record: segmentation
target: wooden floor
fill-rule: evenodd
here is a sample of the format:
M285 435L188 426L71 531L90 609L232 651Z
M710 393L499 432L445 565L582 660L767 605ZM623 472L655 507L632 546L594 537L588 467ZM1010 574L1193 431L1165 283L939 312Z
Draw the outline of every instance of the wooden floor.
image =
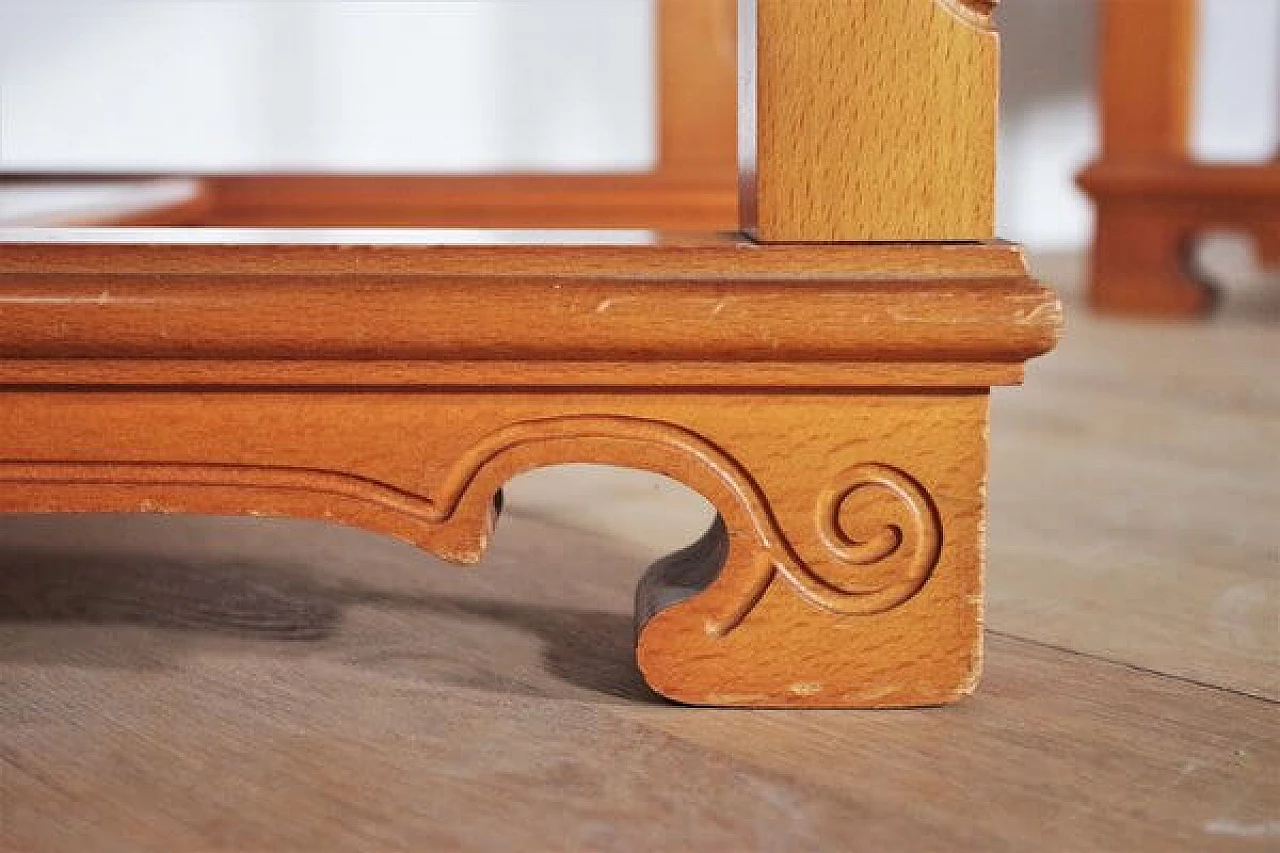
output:
M515 482L490 560L474 573L446 567L406 546L361 533L305 523L215 519L3 517L0 521L0 849L29 851L386 850L1280 850L1280 325L1246 308L1204 326L1160 327L1100 321L1074 311L1061 352L1033 366L1026 389L999 392L995 408L986 679L973 699L952 709L890 712L757 712L690 710L663 704L639 682L630 653L632 587L648 560L695 537L708 516L702 500L662 480L599 468L557 469Z

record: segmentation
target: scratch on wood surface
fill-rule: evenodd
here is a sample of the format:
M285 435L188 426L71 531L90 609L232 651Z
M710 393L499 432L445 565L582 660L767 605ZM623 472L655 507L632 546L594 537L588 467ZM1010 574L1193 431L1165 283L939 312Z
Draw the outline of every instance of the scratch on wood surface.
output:
M1280 836L1280 820L1254 821L1241 821L1229 819L1215 819L1204 823L1205 834L1243 838L1259 838Z

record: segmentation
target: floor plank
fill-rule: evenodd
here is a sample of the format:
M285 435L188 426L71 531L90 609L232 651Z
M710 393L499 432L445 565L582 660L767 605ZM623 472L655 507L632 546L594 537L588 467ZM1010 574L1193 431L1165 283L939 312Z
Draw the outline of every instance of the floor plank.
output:
M1026 388L998 392L993 407L988 625L1007 632L1270 698L1280 699L1280 385L1274 354L1280 352L1280 327L1230 319L1190 326L1155 326L1102 320L1074 310L1061 350L1033 366Z
M910 825L901 838L940 839L944 844L921 843L921 849L1020 850L1195 850L1245 848L1256 834L1280 831L1273 823L1280 800L1279 708L1225 691L1199 687L1016 639L989 636L987 673L981 691L968 703L942 710L850 715L831 714L682 715L656 712L659 727L686 740L840 794L867 826L880 826L909 813Z
M0 607L0 836L11 849L65 850L350 849L697 849L788 850L913 848L1182 850L1251 849L1273 840L1280 798L1277 705L1013 639L991 639L987 681L977 698L953 709L903 712L718 712L666 706L644 688L631 664L629 598L645 549L517 513L504 521L488 565L476 572L454 570L399 544L354 531L296 522L105 517L0 519L6 595Z

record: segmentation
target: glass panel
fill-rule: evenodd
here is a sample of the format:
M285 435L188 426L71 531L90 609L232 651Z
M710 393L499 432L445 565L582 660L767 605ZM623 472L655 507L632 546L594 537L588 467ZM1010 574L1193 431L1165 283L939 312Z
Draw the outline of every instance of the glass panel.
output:
M0 169L11 171L198 172L325 171L357 172L648 171L656 160L654 0L85 0L0 0Z

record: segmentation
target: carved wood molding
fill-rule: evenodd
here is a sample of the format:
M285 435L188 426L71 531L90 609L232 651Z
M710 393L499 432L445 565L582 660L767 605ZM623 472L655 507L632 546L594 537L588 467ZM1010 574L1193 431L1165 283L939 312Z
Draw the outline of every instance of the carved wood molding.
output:
M720 519L702 543L652 567L637 589L638 656L646 678L661 693L687 702L719 704L894 705L950 701L971 683L976 666L986 394L974 390L825 392L725 391L718 393L566 391L137 390L0 390L0 512L139 512L287 516L339 522L402 538L455 563L477 563L486 548L497 513L495 497L510 478L539 467L573 462L610 464L664 474L705 496ZM871 697L860 686L883 663L885 642L896 643L901 686ZM938 678L909 676L918 667Z
M653 471L685 484L715 505L720 518L700 543L653 565L638 586L636 655L646 679L660 693L683 702L720 705L899 706L950 702L971 690L979 668L987 387L1020 380L1023 360L1052 348L1062 317L1054 294L1028 279L1017 250L1001 244L774 246L705 236L642 245L517 244L353 246L42 243L8 243L0 267L0 512L180 512L293 516L345 523L404 539L451 561L476 563L489 543L500 487L516 474L552 464L594 462Z
M399 536L415 529L411 539L442 558L462 563L479 562L493 522L490 510L503 484L518 474L557 463L582 462L641 468L677 479L705 496L748 547L749 556L727 563L712 592L719 615L707 621L708 634L725 635L742 623L777 574L812 605L840 615L874 614L902 604L921 588L935 565L942 532L936 509L924 489L905 473L888 466L867 463L845 470L816 497L816 522L834 563L866 567L892 561L901 567L888 581L852 583L829 579L800 556L779 523L758 483L730 454L691 431L669 423L632 417L576 415L519 422L485 436L456 461L431 495L419 495L351 472L263 465L105 462L0 462L0 484L67 492L61 500L75 502L74 491L96 491L93 508L102 511L216 512L230 501L248 515L280 514L320 517ZM864 517L882 515L887 502L891 522L865 526Z

